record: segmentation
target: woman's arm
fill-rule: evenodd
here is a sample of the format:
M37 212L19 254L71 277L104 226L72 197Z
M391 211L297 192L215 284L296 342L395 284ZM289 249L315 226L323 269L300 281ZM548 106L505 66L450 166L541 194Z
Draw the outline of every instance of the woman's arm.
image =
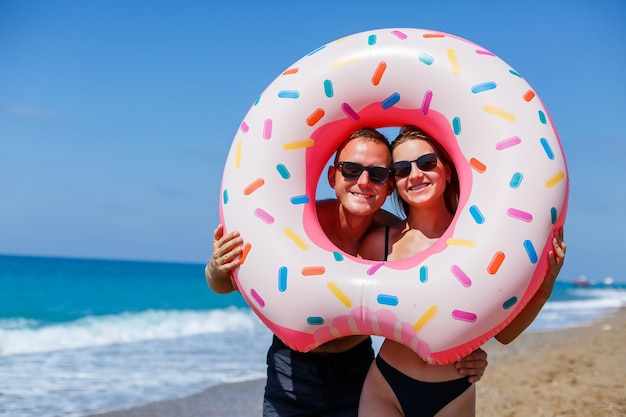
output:
M554 249L548 253L549 261L549 270L541 286L537 292L516 318L499 333L494 337L500 342L504 344L508 344L516 338L533 322L540 311L551 295L554 284L557 277L563 264L566 250L566 245L563 240L563 229L561 228L554 236L552 243Z

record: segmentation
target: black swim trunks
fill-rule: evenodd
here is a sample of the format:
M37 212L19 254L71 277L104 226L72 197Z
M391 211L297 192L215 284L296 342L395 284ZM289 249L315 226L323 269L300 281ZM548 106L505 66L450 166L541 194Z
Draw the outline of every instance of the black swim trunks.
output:
M263 417L357 417L360 394L368 370L374 358L371 337L346 352L338 353L300 353L289 348L275 336L267 356L267 383L265 389Z
M467 377L460 378L455 380L440 382L425 382L416 380L402 373L387 363L380 356L376 356L376 364L381 373L394 392L402 408L405 417L431 417L438 413L445 406L464 392L471 386Z

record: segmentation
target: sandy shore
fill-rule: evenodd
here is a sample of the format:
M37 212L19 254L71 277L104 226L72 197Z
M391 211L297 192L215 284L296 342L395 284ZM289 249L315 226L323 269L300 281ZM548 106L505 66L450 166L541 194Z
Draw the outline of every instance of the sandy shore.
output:
M488 353L489 365L485 375L479 383L477 393L477 417L545 416L608 417L626 416L626 309L622 309L614 315L587 327L561 330L553 332L531 333L523 334L508 346L491 343L484 348Z
M606 318L590 326L549 332L523 334L510 345L504 346L494 342L483 347L488 353L489 366L482 380L478 383L477 406L477 416L482 417L552 417L559 416L594 417L626 417L626 310L622 309L614 315ZM195 395L181 399L157 402L130 409L96 415L100 417L260 417L264 380L215 386Z

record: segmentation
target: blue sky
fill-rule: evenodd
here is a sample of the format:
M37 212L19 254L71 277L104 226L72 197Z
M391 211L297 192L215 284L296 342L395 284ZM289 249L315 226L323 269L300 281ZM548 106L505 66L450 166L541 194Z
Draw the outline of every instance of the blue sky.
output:
M626 105L626 7L622 1L412 1L216 2L196 1L24 1L0 0L0 254L37 255L205 263L211 249L212 231L218 221L219 185L227 153L239 124L258 94L288 66L315 48L346 35L370 29L390 27L412 27L434 29L464 37L494 52L524 76L548 108L562 141L570 173L570 201L565 233L569 253L560 279L613 277L626 280L622 238L626 233L626 187L621 179L626 149L625 115Z

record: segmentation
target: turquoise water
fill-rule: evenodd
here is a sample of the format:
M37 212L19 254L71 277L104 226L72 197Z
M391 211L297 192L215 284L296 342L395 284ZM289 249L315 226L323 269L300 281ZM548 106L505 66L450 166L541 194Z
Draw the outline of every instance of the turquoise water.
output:
M2 303L0 307L0 318L21 318L45 324L67 322L89 316L98 316L131 312L139 312L151 309L166 310L200 310L224 308L228 306L244 307L246 302L237 294L222 296L209 292L204 279L204 265L145 262L129 262L119 261L1 256L0 261L0 279L3 285Z
M133 406L151 401L189 395L215 384L264 377L266 351L272 337L238 294L218 295L208 289L204 277L204 265L191 264L0 256L0 415L16 417L65 416L71 417ZM626 285L597 283L583 289L566 282L557 282L553 295L529 330L538 331L575 326L588 323L626 304Z

